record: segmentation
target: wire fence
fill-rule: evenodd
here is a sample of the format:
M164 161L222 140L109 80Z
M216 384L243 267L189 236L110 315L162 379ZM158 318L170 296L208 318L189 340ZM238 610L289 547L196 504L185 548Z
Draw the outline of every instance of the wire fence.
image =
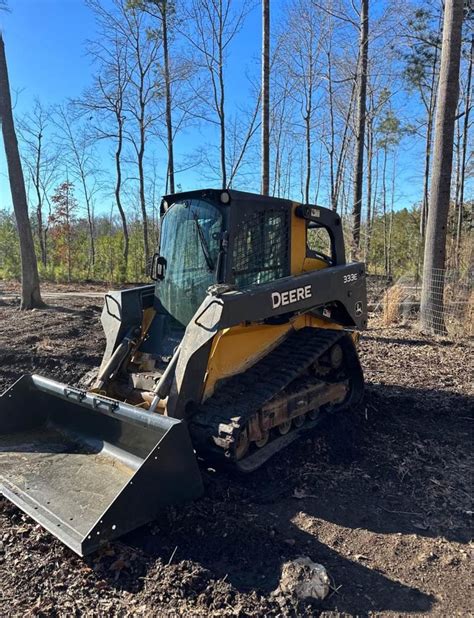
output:
M472 269L457 269L433 269L427 283L427 291L431 299L421 323L420 311L421 305L422 283L413 277L406 276L395 281L389 278L368 276L368 293L370 320L371 326L404 326L409 325L456 340L474 336L474 304L473 273Z

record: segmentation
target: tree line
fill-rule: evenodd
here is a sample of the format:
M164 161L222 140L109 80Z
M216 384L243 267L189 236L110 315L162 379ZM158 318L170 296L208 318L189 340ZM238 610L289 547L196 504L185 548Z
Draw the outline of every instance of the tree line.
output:
M51 108L38 100L27 115L16 119L30 212L42 275L55 278L87 277L123 280L133 277L135 256L141 244L142 268L153 252L160 195L181 190L188 174L200 175L201 183L261 192L329 206L345 216L351 258L366 259L369 265L391 276L400 270L398 257L406 248L395 239L400 205L406 200L397 169L409 159L411 150L423 143L422 178L413 178L420 198L404 212L411 212L410 235L417 224L415 252L402 261L410 272L421 273L431 196L432 173L437 177L434 158L436 113L451 107L453 134L450 149L454 172L443 180L448 192L449 240L456 263L469 261L469 178L472 174L472 75L473 53L472 15L461 0L410 0L376 3L341 0L286 0L281 3L246 0L110 0L84 0L96 19L97 37L86 45L92 64L91 86L80 96ZM246 23L260 6L263 14L261 73L249 69L246 101L237 109L229 83L239 61L235 49ZM440 104L443 34L452 7L459 39L457 78L450 101ZM116 253L112 275L104 276L102 257L103 235L113 237ZM202 143L187 149L181 145L190 132L201 131ZM87 248L87 263L77 269L79 248ZM61 242L67 252L57 266Z

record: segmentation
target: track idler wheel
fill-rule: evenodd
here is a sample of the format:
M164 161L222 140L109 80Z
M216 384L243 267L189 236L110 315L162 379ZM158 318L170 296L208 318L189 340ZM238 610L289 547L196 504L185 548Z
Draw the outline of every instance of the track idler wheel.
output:
M277 428L280 434L281 435L285 435L290 431L291 427L291 420L287 420L279 425L278 426Z
M302 427L305 422L306 418L306 414L303 414L293 418L293 424L295 428L299 428Z
M268 430L264 432L263 431L261 439L255 441L255 445L259 448L263 448L267 444L269 440L270 434L269 430Z
M319 413L319 409L315 409L308 412L307 415L309 419L310 420L314 420L318 417Z

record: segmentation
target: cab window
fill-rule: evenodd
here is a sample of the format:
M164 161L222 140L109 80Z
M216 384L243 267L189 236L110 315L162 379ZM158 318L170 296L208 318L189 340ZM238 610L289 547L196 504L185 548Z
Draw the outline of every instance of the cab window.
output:
M249 213L240 223L234 242L233 253L233 273L235 284L240 288L267 283L289 275L288 236L289 225L288 220L288 213L280 209L267 209Z
M306 239L307 251L306 250L307 257L312 258L321 259L331 264L333 263L333 245L331 237L327 228L312 222L307 224L307 235Z

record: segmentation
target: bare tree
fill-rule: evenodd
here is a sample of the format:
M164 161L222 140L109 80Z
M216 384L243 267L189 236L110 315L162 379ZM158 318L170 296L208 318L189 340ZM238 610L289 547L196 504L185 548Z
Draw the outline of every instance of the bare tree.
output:
M150 258L148 221L146 200L145 157L146 148L150 130L157 118L158 112L155 105L157 97L156 65L159 57L160 39L156 36L152 36L146 18L146 13L122 0L116 0L116 6L117 14L110 13L108 19L113 20L116 29L122 36L125 44L129 47L130 55L129 86L127 90L125 101L126 112L133 118L135 127L126 131L134 150L137 162L139 199L143 228L145 262Z
M169 44L168 25L170 12L171 13L169 0L162 0L158 6L162 25L163 47L163 55L166 105L166 121L168 158L167 175L169 182L169 191L171 194L175 192L175 179L174 156L174 137L172 111L171 78L170 71Z
M173 78L170 57L170 18L174 17L175 9L174 1L170 0L129 0L128 7L137 8L147 13L155 20L159 21L159 29L149 30L149 34L156 42L161 38L162 46L163 72L165 91L166 140L168 157L167 172L167 186L166 191L170 193L175 193L174 137L176 129L173 123L173 115L172 92Z
M426 114L425 145L423 181L423 192L420 223L420 234L424 239L428 211L430 172L432 149L434 116L436 107L439 72L439 55L443 13L441 2L438 13L434 12L430 7L424 8L417 7L407 20L407 26L402 36L409 51L402 55L406 63L404 70L404 75L410 90L414 89L418 92Z
M195 92L204 109L201 117L219 127L219 153L221 186L226 189L229 180L227 164L225 64L226 56L229 46L242 27L249 5L247 0L191 0L187 16L187 24L192 30L181 28L181 32L195 52L196 65L207 74L211 91L209 95L202 92Z
M461 152L459 170L459 192L457 198L458 201L457 208L456 239L456 260L459 264L461 244L462 224L463 219L465 186L466 174L466 164L468 145L468 139L469 121L472 104L472 77L474 58L474 33L471 37L470 48L468 59L468 64L466 84L465 106L464 110L463 119L462 137Z
M386 162L387 148L398 145L399 140L395 134L399 131L399 124L395 123L393 119L387 123L386 105L390 102L391 94L389 90L374 82L370 84L366 117L367 181L366 204L367 202L364 253L364 260L367 261L370 249L373 217L375 213L375 206L377 189L378 171L377 162L374 169L374 157L380 147L383 152L382 163L382 201L384 217L384 239L385 241L386 189ZM385 118L377 124L378 117L385 112ZM376 175L374 184L374 170Z
M13 206L17 223L20 242L22 277L22 290L21 309L30 309L40 307L44 305L41 297L38 270L32 232L28 214L28 207L23 173L13 116L8 71L3 38L0 34L0 115L3 139L7 163Z
M254 110L248 112L241 110L233 116L227 130L229 137L228 157L227 155L229 173L228 186L231 187L236 178L237 174L241 172L245 158L252 140L260 125L258 121L258 114L260 107L260 93L256 93L255 100ZM252 164L252 172L254 167Z
M125 128L126 118L125 114L126 96L130 81L129 48L121 33L117 31L114 21L109 19L109 15L99 0L87 0L88 6L94 11L100 30L100 38L96 41L89 44L89 52L98 66L97 72L94 78L94 86L87 91L80 101L76 102L79 108L87 112L96 138L100 140L104 139L112 141L114 150L115 176L114 196L116 205L119 212L124 237L122 278L126 278L129 253L129 233L125 211L122 198L123 182L123 155L126 139Z
M437 108L435 122L432 181L426 233L423 270L423 282L421 298L421 325L424 331L442 334L446 332L444 317L444 274L446 251L446 230L450 196L453 154L454 128L459 90L459 73L464 0L446 0L444 18Z
M318 105L318 91L322 81L322 75L320 70L321 58L321 52L325 30L325 21L309 0L294 0L290 6L287 18L288 26L281 36L279 58L280 70L288 75L286 96L294 101L295 107L299 109L302 122L295 119L295 130L303 134L302 144L303 154L300 167L301 173L301 188L302 198L306 203L310 202L313 162L312 154L314 139L313 133Z
M41 256L41 262L46 268L48 255L48 224L44 211L44 207L48 200L48 194L52 188L55 181L58 167L58 152L51 139L48 142L48 131L51 124L51 111L43 106L37 99L31 111L22 118L18 124L20 137L24 147L22 159L27 168L30 181L33 187L36 203L35 213L36 217L36 227Z
M72 106L58 106L56 110L56 124L61 137L68 169L74 180L78 182L83 195L86 212L89 238L89 272L93 275L96 260L94 208L94 195L98 189L97 178L97 162L93 154L93 142L88 134L84 125L79 124L77 114Z
M359 47L359 54L357 76L356 80L357 86L357 114L355 136L356 141L354 163L354 195L352 213L352 237L351 252L352 258L356 258L358 254L360 245L360 230L363 188L364 162L365 125L366 119L366 95L367 89L368 67L369 17L369 4L368 0L361 0L360 6Z
M352 136L351 127L351 121L353 113L356 85L355 79L345 74L336 77L334 67L334 53L333 46L334 32L332 24L327 39L326 53L327 63L326 81L327 85L327 101L329 116L329 138L323 133L321 137L329 156L329 197L332 210L337 211L346 161ZM346 58L343 64L345 71L350 64ZM338 97L336 86L338 82L341 90ZM346 87L349 80L351 84L350 94Z
M263 195L269 195L270 173L270 108L270 0L262 0L262 172L261 191Z

